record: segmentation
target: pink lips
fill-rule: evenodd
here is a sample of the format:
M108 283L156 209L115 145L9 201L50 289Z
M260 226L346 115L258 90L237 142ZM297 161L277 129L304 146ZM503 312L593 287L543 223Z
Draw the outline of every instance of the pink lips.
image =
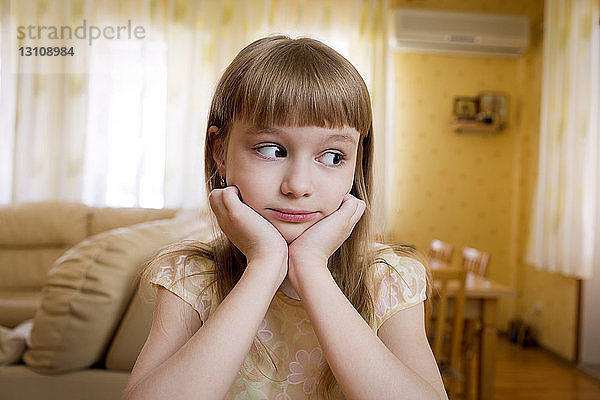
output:
M310 220L316 216L317 212L313 212L304 210L282 209L268 209L273 213L275 217L281 220L288 222L305 222Z

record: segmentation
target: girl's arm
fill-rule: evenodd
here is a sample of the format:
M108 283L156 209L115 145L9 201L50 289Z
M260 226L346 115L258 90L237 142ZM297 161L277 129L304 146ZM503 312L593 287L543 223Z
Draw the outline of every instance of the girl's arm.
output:
M365 203L351 195L346 195L337 211L310 227L289 246L289 273L290 281L300 296L328 362L343 392L348 399L395 399L400 398L447 399L437 366L425 337L422 307L400 311L386 321L379 330L384 343L368 325L339 288L327 267L327 260L348 237L365 210Z
M210 205L222 230L238 249L244 253L248 261L242 276L233 289L199 329L198 319L182 301L164 293L158 299L157 311L149 337L136 363L124 394L124 399L222 399L234 381L244 360L275 293L286 275L288 267L288 247L282 236L270 223L240 200L237 188L214 189L209 196ZM175 316L182 310L188 318L179 319ZM196 333L189 329L188 324L195 325Z
M304 273L298 274L297 289L328 362L337 381L347 399L393 399L399 398L422 399L447 399L439 372L424 333L423 306L419 305L398 312L384 323L379 331L380 339L354 308L339 288L326 267L326 263L321 265L309 262L300 262Z
M280 283L273 272L281 267L270 260L249 263L241 279L202 327L198 329L199 321L197 313L181 299L164 289L160 289L151 331L134 367L122 399L223 399L236 378L271 301ZM185 318L178 317L183 311ZM196 333L191 333L195 325Z

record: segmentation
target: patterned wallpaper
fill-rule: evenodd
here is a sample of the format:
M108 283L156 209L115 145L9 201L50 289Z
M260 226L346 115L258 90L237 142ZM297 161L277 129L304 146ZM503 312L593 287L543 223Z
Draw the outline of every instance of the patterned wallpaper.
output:
M415 244L424 252L434 237L455 245L455 262L460 262L460 250L464 245L484 249L492 255L487 275L492 279L508 284L513 284L516 270L514 263L516 242L514 229L518 199L515 191L516 163L515 149L519 130L517 105L522 101L518 86L519 60L398 53L394 56L396 80L395 105L395 182L398 192L393 210L394 239ZM499 134L454 133L450 127L453 96L472 96L483 90L501 91L507 93L509 100L508 128ZM502 324L506 322L514 312L514 299L503 302Z
M520 316L532 324L542 345L569 360L574 359L577 315L577 280L539 271L522 263L526 244L537 161L542 35L539 27L543 17L543 0L521 2L516 0L494 1L481 0L461 1L407 0L392 2L394 6L521 14L530 16L532 23L531 45L526 55L516 59L438 55L394 52L393 62L396 85L394 89L395 155L394 177L396 192L392 214L392 239L412 243L425 253L431 240L435 238L450 242L455 246L454 263L460 263L460 251L463 246L473 246L491 253L488 276L492 279L516 288L518 296L500 301L499 324L504 328L512 317ZM450 127L453 96L473 96L482 91L499 91L508 94L508 128L499 134L453 133ZM533 313L535 304L541 306L541 313Z

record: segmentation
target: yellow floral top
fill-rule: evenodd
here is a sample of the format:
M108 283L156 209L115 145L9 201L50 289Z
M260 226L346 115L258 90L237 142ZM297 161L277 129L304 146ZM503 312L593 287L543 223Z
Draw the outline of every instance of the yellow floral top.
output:
M301 301L287 297L280 289L274 297L260 326L254 344L245 360L237 378L225 399L272 399L279 400L302 399L316 399L315 391L320 371L326 362L324 355ZM372 283L371 287L375 304L375 332L389 318L397 312L424 301L426 296L426 271L421 263L409 257L400 257L390 250L382 256L393 268L382 262L376 262L372 270ZM149 282L164 287L192 306L198 313L202 321L206 320L218 304L212 291L212 286L206 287L211 279L210 275L188 275L197 272L205 271L211 266L211 262L205 259L177 257L154 270ZM258 357L258 349L262 349L261 353L267 352L270 356ZM343 397L339 392L339 399Z

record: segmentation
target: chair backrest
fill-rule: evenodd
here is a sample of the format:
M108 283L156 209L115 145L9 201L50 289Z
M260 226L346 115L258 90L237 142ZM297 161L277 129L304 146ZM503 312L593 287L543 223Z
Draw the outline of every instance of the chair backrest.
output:
M463 260L463 266L467 271L472 273L477 276L481 277L485 276L487 266L489 262L489 255L487 252L483 252L477 249L469 247L464 247L462 252Z
M437 239L431 241L429 254L432 260L438 260L442 262L447 264L451 264L452 257L453 253L453 246L450 244Z
M427 327L428 333L432 338L432 349L438 363L440 364L446 361L450 370L458 371L464 321L465 289L467 271L463 268L440 268L431 271L434 284L433 299L435 312L430 312L427 319ZM450 332L449 339L449 346L444 346L444 338L446 331ZM449 299L454 298L454 306L451 314L449 312ZM451 322L448 328L448 322Z

